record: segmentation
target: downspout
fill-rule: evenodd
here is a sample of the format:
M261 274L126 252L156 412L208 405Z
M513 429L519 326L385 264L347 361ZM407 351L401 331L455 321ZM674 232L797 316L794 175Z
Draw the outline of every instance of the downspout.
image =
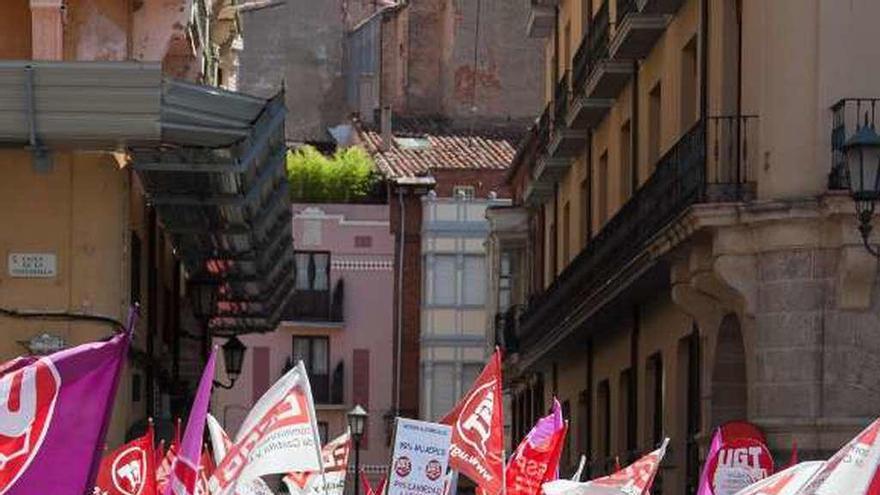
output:
M146 349L149 361L147 365L146 374L147 412L148 416L155 416L159 412L154 410L155 382L154 358L155 346L154 342L157 331L157 271L156 267L157 241L156 235L157 219L155 207L148 205L147 238L147 296L148 300L147 307L147 328Z
M633 61L634 74L632 88L631 117L630 121L631 131L631 177L630 196L634 195L639 187L639 142L638 138L639 134L639 70L640 66L638 61Z
M741 187L746 178L742 176L742 165L741 148L742 144L741 135L742 130L740 126L744 125L745 121L742 117L742 49L743 45L742 34L743 30L742 25L742 0L736 0L736 6L737 28L737 96L735 122L736 128L736 166L737 188Z
M703 140L703 161L704 165L703 174L703 189L702 194L705 195L705 189L708 182L708 170L709 142L707 134L708 126L708 77L709 25L709 0L702 0L701 15L701 68L700 111Z
M398 263L397 298L398 302L397 313L397 340L396 345L397 349L396 362L395 412L395 416L399 416L400 412L401 384L402 350L403 314L403 279L405 236L405 203L403 197L403 189L398 185L398 194L400 213L400 220L398 258Z

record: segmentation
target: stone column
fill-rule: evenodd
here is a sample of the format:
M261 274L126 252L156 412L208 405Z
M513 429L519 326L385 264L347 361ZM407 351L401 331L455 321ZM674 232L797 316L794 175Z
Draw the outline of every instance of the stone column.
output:
M32 24L32 59L37 60L61 60L63 56L63 19L64 11L63 0L30 0Z

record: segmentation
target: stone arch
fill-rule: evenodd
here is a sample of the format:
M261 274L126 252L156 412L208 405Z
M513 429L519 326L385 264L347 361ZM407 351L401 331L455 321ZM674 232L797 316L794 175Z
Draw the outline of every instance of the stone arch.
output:
M747 419L748 414L747 387L747 372L745 348L740 320L736 315L731 313L724 316L719 327L712 369L710 420L713 428L728 421Z

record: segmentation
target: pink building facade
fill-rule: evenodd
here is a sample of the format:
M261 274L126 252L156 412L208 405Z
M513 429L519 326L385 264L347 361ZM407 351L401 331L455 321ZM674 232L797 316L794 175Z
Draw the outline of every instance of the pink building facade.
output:
M250 408L266 389L297 361L302 360L309 371L321 432L326 441L346 431L346 412L358 403L369 412L367 431L361 445L361 464L373 479L387 466L389 453L388 442L394 407L392 389L393 310L392 306L394 241L389 229L389 210L387 205L335 204L305 205L296 203L293 207L293 226L296 263L296 296L280 326L272 333L244 335L241 339L247 347L242 373L231 390L215 390L212 412L224 425L230 435L234 434ZM217 344L221 346L224 340L217 338Z

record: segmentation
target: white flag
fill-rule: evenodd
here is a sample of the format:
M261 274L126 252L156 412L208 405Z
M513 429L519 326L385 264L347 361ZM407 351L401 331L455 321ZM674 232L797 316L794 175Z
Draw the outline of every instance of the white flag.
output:
M323 470L314 406L308 378L302 361L276 382L260 399L247 415L229 451L215 471L210 482L212 492L216 495L231 495L237 483L272 474L283 474L295 471L319 471Z
M318 471L304 472L296 472L288 474L283 480L291 495L343 495L351 445L351 435L347 432L325 445L322 450L324 469L323 477Z
M651 487L669 442L667 437L660 448L646 455L627 467L610 475L587 482L582 483L566 479L560 479L546 483L542 485L544 494L549 495L640 495L646 493Z
M206 420L208 431L212 446L212 451L215 464L220 465L225 457L227 452L232 445L232 443L227 434L215 417L209 413L207 416Z
M797 464L777 473L770 477L753 484L737 492L736 495L793 495L810 480L825 463L824 461L811 461Z
M880 431L880 419L877 419L827 461L823 466L801 489L797 491L795 495L862 495L866 494L873 481L880 462L880 442L878 438Z

